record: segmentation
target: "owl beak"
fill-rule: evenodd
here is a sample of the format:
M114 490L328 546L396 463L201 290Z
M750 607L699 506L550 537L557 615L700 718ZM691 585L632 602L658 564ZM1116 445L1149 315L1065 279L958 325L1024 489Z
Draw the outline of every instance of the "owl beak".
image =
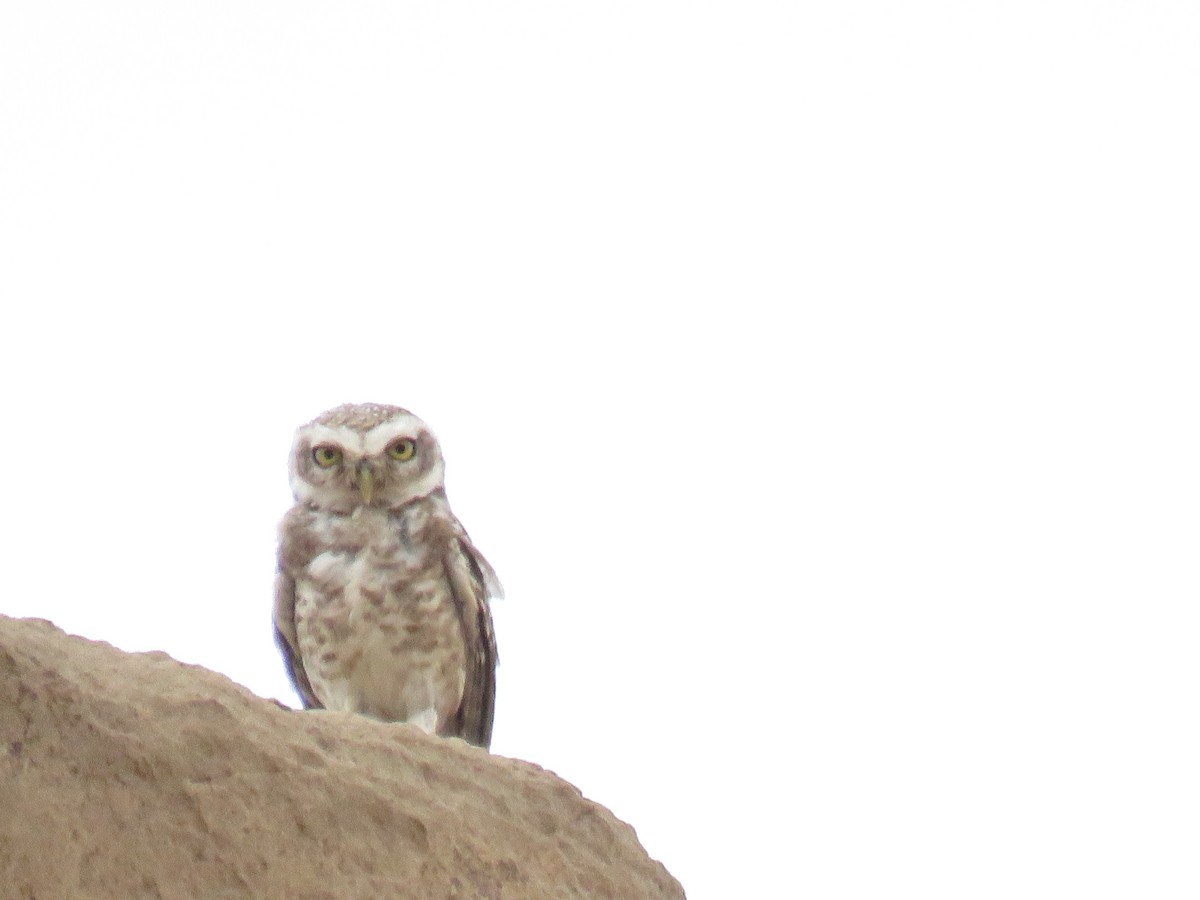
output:
M370 504L374 491L374 481L372 473L370 469L364 465L358 469L357 485L364 503L368 505Z

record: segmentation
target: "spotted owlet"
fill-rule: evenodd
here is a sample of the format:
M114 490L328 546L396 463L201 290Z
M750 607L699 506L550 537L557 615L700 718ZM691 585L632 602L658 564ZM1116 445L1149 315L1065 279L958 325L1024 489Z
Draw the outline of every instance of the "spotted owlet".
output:
M290 478L296 502L281 521L274 618L277 643L304 707L358 712L380 720L413 723L429 733L457 736L486 749L491 739L495 691L496 648L488 600L502 593L493 569L475 547L448 505L443 484L444 461L437 441L422 420L402 408L372 404L347 404L328 411L297 430L291 453Z

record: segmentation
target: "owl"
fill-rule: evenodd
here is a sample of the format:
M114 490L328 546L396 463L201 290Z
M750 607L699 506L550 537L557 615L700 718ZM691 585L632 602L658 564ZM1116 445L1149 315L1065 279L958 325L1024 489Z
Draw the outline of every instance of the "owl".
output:
M458 737L487 749L493 725L497 653L488 599L503 596L496 575L450 509L443 484L444 461L437 439L420 418L397 406L349 403L327 411L297 430L290 455L290 480L296 502L281 521L274 612L275 637L290 676L306 708L352 711L385 721L412 723L428 733Z

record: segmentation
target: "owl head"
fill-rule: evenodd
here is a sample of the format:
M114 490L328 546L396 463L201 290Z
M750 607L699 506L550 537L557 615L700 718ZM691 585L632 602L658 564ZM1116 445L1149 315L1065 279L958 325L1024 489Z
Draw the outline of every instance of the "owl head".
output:
M290 481L296 500L324 509L348 513L360 505L394 509L416 498L426 496L443 486L444 462L438 442L423 421L403 408L377 404L346 404L327 411L297 430L291 451Z

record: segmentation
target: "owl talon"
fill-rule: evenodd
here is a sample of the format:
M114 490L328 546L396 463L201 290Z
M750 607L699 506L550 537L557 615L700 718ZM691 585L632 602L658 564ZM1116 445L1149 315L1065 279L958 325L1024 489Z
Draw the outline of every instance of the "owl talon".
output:
M438 718L436 709L429 707L410 716L407 720L407 724L414 725L419 728L427 734L436 734Z

